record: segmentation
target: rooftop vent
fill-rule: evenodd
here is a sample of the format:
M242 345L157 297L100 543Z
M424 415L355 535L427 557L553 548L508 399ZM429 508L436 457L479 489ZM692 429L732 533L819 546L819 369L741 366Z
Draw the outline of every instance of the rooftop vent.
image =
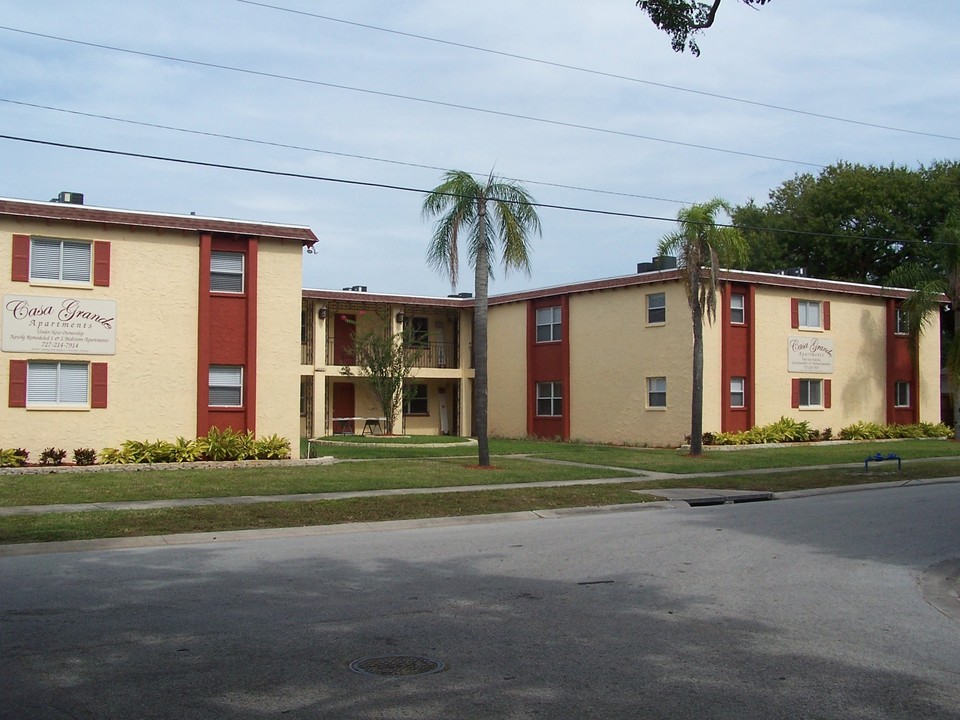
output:
M676 257L670 256L654 256L651 262L642 262L637 264L637 273L643 273L673 269L677 269L677 261Z
M467 299L473 297L473 293L467 292L457 293L448 295L449 298L454 298Z
M807 277L808 273L807 269L803 267L794 267L792 268L787 268L779 271L775 274L796 277Z
M363 292L367 292L367 286L363 285L356 285L352 286L343 288L344 291Z
M51 199L51 202L55 202L62 203L80 205L84 205L84 196L82 193L70 192L63 191L65 192L60 192L56 198Z

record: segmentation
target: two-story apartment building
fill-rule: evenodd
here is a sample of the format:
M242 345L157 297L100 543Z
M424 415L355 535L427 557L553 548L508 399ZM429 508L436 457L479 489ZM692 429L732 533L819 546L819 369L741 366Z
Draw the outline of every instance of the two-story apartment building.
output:
M301 322L301 433L307 437L347 433L362 433L367 420L375 421L382 415L378 403L363 379L359 377L353 337L377 327L398 338L404 330L415 361L395 433L469 435L471 430L472 365L471 361L472 303L468 296L433 298L368 293L365 287L357 286L340 291L304 289Z
M45 447L103 449L129 439L195 438L214 427L288 437L297 453L298 323L303 248L311 248L318 239L308 227L87 207L76 193L63 193L57 203L0 199L0 265L8 269L2 276L0 383L5 396L0 406L0 447L27 449L34 460Z
M692 319L678 270L665 270L494 297L491 301L489 329L489 426L491 435L533 436L613 443L679 445L689 433L692 385ZM939 324L927 329L914 353L901 303L910 292L873 286L749 272L725 271L716 322L704 326L704 431L737 431L773 422L784 416L808 421L812 428L837 430L856 421L887 423L939 422L940 414Z

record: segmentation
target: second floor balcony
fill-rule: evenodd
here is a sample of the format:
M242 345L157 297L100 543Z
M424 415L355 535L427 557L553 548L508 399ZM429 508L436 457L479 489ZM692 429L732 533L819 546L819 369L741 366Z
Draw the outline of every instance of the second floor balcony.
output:
M407 350L413 357L413 366L419 368L455 369L459 367L459 359L456 342L418 341L407 346ZM326 345L326 365L349 366L356 364L354 349L352 344L336 342L334 338L328 338Z

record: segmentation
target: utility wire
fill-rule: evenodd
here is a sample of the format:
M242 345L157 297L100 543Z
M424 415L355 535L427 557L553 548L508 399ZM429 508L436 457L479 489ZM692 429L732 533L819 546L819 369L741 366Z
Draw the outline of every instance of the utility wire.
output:
M739 156L818 168L823 170L826 166L816 163L673 140L640 134L533 116L411 96L332 83L294 76L160 54L41 33L0 25L0 30L87 47L162 60L280 80L420 103L424 104L528 121L622 137L626 137Z
M628 76L502 51L392 29L279 6L252 0L234 0L244 4L313 18L360 28L473 51L609 78L738 103L828 120L889 131L956 141L960 141L960 137L915 130L886 125L756 101Z
M203 161L57 142L4 134L0 134L0 139L50 147L82 151L114 156L158 161L184 165L243 172L270 176L319 181L354 186L400 191L424 195L433 194L434 190L400 185L274 170L245 166ZM832 233L740 225L734 223L708 222L689 220L683 224L815 237L831 239L879 242L889 244L921 244L934 245L947 243L917 239L906 240L865 236L854 237ZM537 202L508 201L504 202L528 205L532 207L603 216L677 223L679 219L660 216ZM453 197L464 197L454 193L438 193Z
M448 168L328 150L213 132L154 123L51 106L14 100L0 97L0 102L26 107L139 126L236 141L273 147L383 163L416 168L445 172ZM582 187L542 181L528 180L517 178L505 178L529 184L623 197L651 200L686 205L692 202L646 195ZM486 173L473 172L477 175L482 175Z

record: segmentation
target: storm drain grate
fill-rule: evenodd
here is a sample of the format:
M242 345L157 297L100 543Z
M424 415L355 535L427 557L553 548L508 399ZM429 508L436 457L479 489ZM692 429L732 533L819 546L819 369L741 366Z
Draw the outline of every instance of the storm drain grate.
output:
M388 677L400 677L431 674L443 671L445 667L444 663L437 659L424 656L414 656L401 655L397 656L385 656L357 659L350 663L349 668L354 672L365 675Z

